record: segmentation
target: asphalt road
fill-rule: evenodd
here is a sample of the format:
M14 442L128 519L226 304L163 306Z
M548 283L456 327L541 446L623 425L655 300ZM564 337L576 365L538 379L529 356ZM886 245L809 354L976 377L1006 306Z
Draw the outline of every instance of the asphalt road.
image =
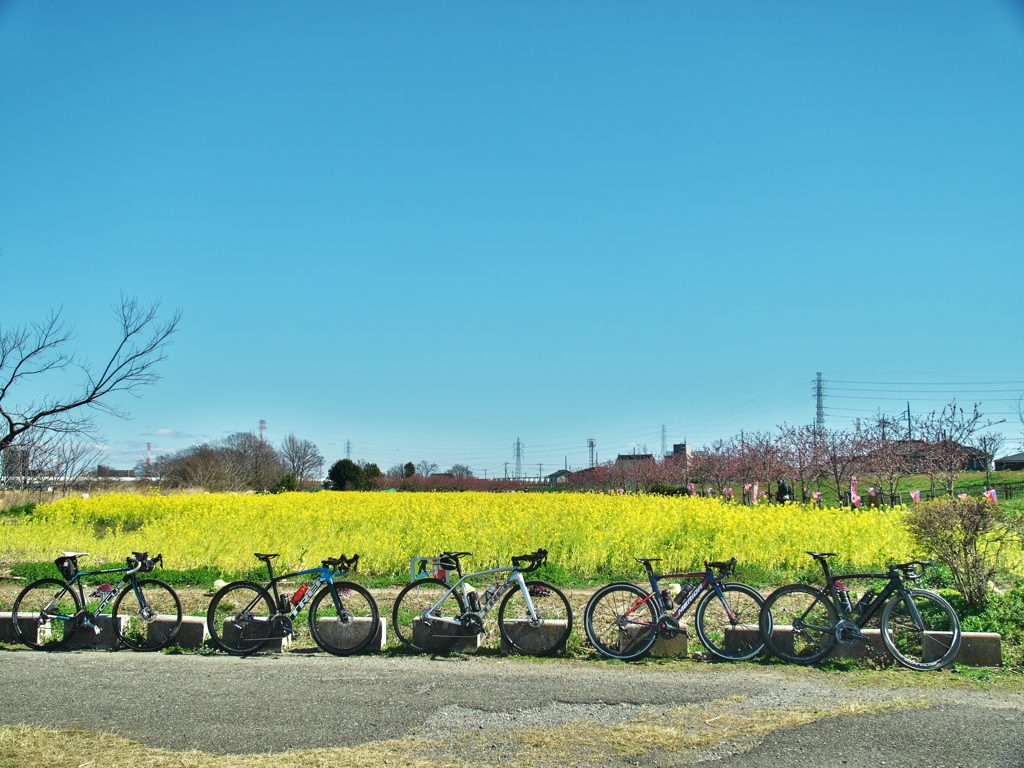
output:
M515 733L541 730L557 736L567 752L578 748L578 765L681 765L700 759L727 766L795 765L808 766L1024 766L1024 698L1021 694L860 682L857 677L777 666L683 663L672 667L555 660L546 661L488 658L367 657L337 658L318 653L247 658L102 652L43 653L12 649L0 653L0 723L111 732L156 748L225 754L266 752L323 747L353 747L393 740L436 755L439 764L458 758L472 764L490 764L484 742L506 754L531 748L506 739ZM667 749L654 743L627 758L613 752L606 737L622 732L622 723L661 723L665 730L698 735L691 746ZM912 685L919 676L893 673L892 678ZM794 712L811 721L801 724L785 719ZM524 753L525 764L539 763Z

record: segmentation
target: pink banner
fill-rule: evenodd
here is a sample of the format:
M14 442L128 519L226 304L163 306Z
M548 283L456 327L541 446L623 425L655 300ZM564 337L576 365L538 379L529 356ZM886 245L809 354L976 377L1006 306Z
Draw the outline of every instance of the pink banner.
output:
M752 499L752 503L757 503L759 494L759 482L755 482L752 486L752 491L751 495Z

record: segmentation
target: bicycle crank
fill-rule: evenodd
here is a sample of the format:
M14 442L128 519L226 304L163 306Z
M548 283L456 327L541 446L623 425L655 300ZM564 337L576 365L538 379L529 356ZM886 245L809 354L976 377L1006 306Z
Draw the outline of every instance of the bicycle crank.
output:
M680 626L679 623L674 617L665 615L661 617L658 622L658 635L661 639L670 640L678 636L681 632L686 633Z
M486 634L482 619L478 614L468 611L459 618L462 627L476 634Z
M855 623L845 620L841 620L836 626L835 632L837 641L841 644L851 646L858 642L869 642L869 638L862 633Z

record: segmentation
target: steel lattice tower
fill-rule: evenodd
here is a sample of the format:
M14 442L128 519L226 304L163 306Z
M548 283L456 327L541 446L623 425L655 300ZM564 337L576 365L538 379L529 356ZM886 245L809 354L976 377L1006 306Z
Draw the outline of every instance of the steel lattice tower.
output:
M518 437L514 447L515 471L515 478L520 480L522 474L523 445Z
M816 414L815 425L816 429L823 429L825 425L824 406L824 383L822 377L822 373L818 371L816 381Z
M595 465L595 454L596 440L593 438L589 438L587 442L589 451L589 465L592 469Z

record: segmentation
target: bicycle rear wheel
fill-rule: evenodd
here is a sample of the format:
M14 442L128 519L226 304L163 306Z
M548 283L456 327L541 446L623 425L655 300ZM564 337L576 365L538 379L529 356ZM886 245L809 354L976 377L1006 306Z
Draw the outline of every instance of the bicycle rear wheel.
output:
M792 584L776 590L765 601L760 613L759 628L766 647L782 660L799 664L812 664L826 657L836 643L837 612L829 599L818 589L806 585Z
M333 586L337 590L340 610L335 605L331 587L322 588L310 604L308 619L310 632L317 645L326 652L341 656L350 655L363 650L377 637L380 627L380 618L377 604L371 594L360 585L349 582L334 582Z
M65 583L57 579L42 579L33 582L20 592L12 607L12 619L17 637L28 647L40 650L56 650L63 646L70 638L77 626L77 615L81 610L80 600L76 592Z
M272 630L272 618L277 613L270 593L260 585L250 582L234 582L222 588L211 601L207 615L207 626L214 643L225 652L235 655L246 655L259 651L270 637Z
M531 618L525 597L520 589L512 588L504 597L498 610L498 621L501 637L508 648L514 653L535 656L546 656L564 647L572 628L572 611L568 600L562 592L555 586L543 581L525 581L526 587L535 611L536 619Z
M924 671L939 669L947 665L955 658L961 644L961 629L959 620L952 606L941 596L925 590L907 590L921 621L920 625L915 623L909 607L903 597L897 593L884 606L880 620L880 629L883 641L890 652L900 663L912 669Z
M409 583L399 594L394 604L392 618L396 634L407 647L418 652L443 652L449 650L458 637L466 637L466 631L458 624L434 621L429 617L424 618L423 613L443 599L442 603L432 612L431 616L458 619L465 611L464 599L459 591L449 591L449 586L443 579L427 578Z
M156 579L138 579L134 589L129 585L117 597L110 612L120 641L130 648L141 651L155 651L167 646L176 638L182 623L182 610L179 596L168 584Z
M759 627L759 617L764 598L754 588L738 583L721 584L725 600L720 599L713 589L702 596L695 610L695 629L702 643L714 655L726 660L743 660L752 658L764 650L764 644Z
M618 659L635 659L648 652L656 640L658 615L653 600L646 591L630 583L618 583L605 586L597 591L588 602L584 614L584 626L587 637L594 648L604 655Z

